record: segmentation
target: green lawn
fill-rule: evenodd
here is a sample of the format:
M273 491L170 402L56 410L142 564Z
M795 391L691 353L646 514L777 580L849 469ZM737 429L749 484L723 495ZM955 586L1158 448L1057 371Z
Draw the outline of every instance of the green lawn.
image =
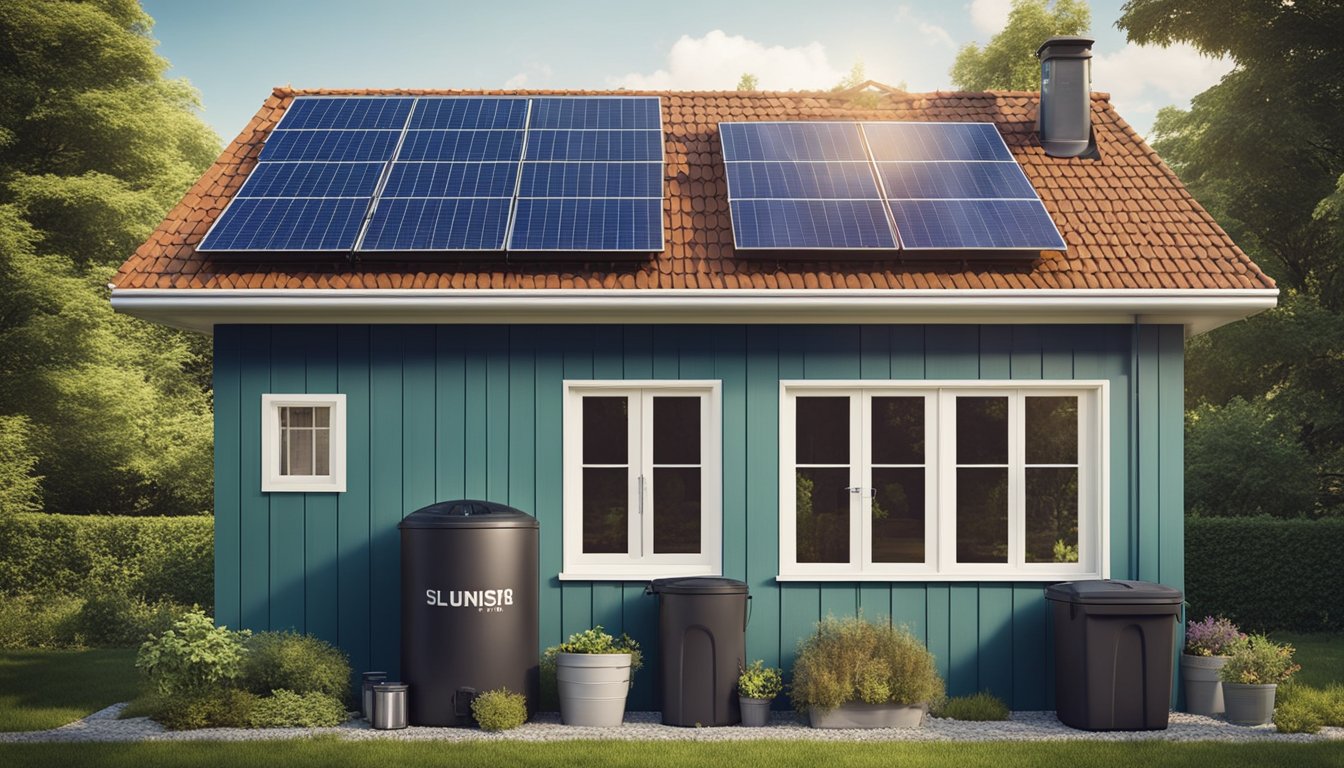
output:
M1285 745L1210 743L1179 744L1151 743L868 744L828 742L750 742L722 743L654 742L472 743L458 744L393 742L357 743L323 739L297 742L191 743L144 743L128 745L0 745L0 764L65 768L74 765L97 765L107 768L151 768L159 765L262 767L344 766L439 765L533 767L577 764L590 768L625 766L738 766L782 768L789 766L840 768L851 766L945 768L1052 766L1056 765L1129 768L1135 765L1207 767L1211 765L1312 767L1344 765L1344 748L1333 744Z
M1325 633L1299 634L1283 632L1271 633L1274 640L1291 644L1296 648L1296 660L1303 668L1294 678L1297 682L1319 688L1324 688L1333 683L1344 684L1344 634Z
M137 677L133 666L135 649L93 649L80 651L60 650L34 650L0 651L0 731L42 730L66 724L114 703L128 700L136 694Z

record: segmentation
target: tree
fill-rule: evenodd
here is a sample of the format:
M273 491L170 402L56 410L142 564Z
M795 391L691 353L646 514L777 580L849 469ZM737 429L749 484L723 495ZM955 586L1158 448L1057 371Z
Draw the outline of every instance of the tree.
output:
M204 382L210 359L206 340L112 313L105 287L115 270L218 154L219 141L196 115L197 96L187 83L164 78L168 63L155 54L150 19L134 0L30 0L0 4L0 250L0 412L36 461L25 474L42 480L41 493L47 510L77 512L198 512L208 508L210 491L210 399Z
M743 73L740 78L736 86L736 91L754 91L758 90L759 81L755 75L750 73Z
M1039 90L1040 75L1039 63L1034 54L1040 45L1051 36L1085 34L1090 25L1090 12L1086 0L1055 0L1052 8L1049 0L1014 0L1006 27L999 32L982 48L971 42L959 51L950 73L956 87L968 91L999 90Z

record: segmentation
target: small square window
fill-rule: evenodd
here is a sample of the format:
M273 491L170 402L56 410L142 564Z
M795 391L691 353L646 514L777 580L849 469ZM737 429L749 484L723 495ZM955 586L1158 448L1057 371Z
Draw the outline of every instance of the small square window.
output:
M305 394L283 395L262 395L262 491L267 492L341 492L345 490L345 396Z

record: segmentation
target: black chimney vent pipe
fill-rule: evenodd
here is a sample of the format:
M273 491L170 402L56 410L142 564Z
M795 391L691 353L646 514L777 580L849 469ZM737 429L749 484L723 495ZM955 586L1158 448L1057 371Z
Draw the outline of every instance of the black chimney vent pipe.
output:
M1071 36L1057 36L1046 40L1039 48L1036 55L1041 61L1041 93L1037 119L1037 128L1041 143L1047 155L1054 157L1076 157L1095 154L1095 143L1091 127L1090 113L1091 89L1090 81L1091 47L1095 41L1091 38Z

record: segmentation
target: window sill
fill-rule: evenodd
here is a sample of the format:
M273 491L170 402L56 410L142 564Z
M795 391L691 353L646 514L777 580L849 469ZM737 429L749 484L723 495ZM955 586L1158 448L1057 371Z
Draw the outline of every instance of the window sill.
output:
M857 573L817 574L780 574L775 577L776 582L894 582L913 583L956 582L1031 582L1054 583L1058 582L1101 579L1110 577L1094 573L1047 573L1025 572L1001 573L951 573L889 574Z
M707 567L697 567L696 566L660 569L631 569L618 572L611 571L597 572L576 571L559 573L557 577L561 582L569 581L573 582L588 581L631 582L647 581L657 578L703 576L722 576L721 571Z

